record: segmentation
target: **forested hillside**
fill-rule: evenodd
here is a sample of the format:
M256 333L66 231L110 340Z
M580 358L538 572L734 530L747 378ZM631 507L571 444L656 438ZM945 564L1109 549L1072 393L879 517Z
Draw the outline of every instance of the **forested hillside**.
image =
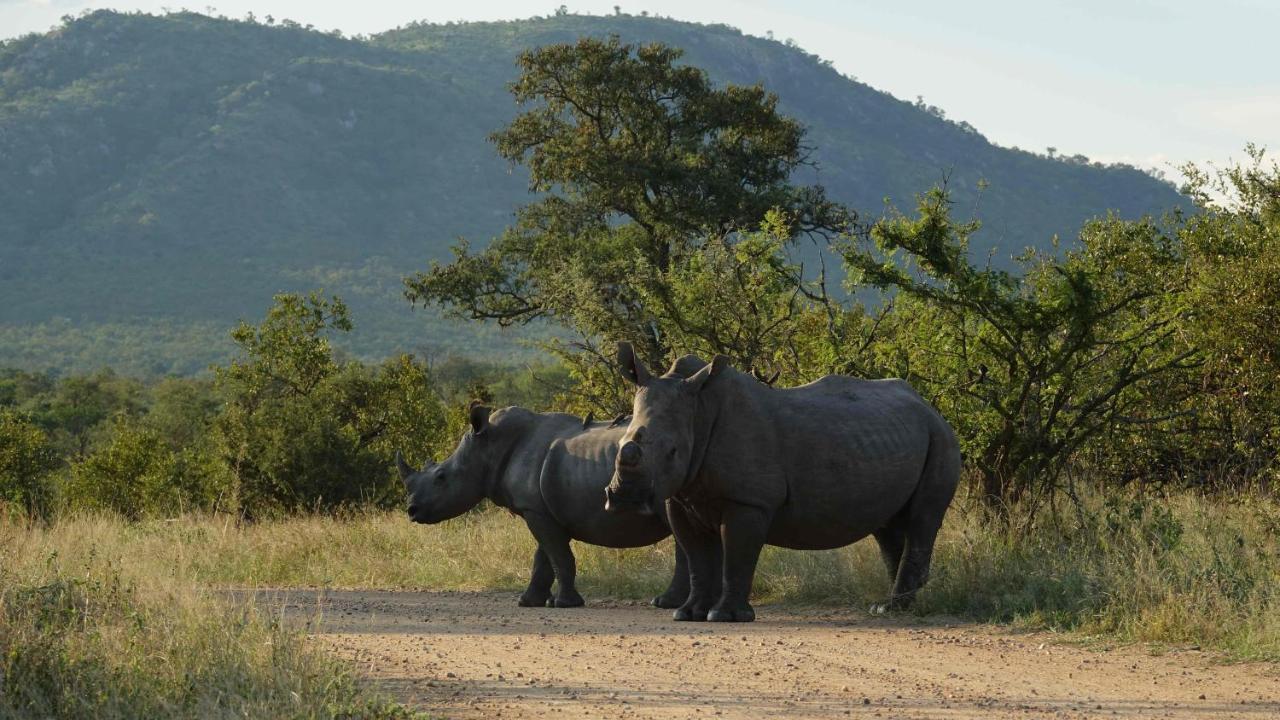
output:
M531 46L614 32L631 41L661 41L687 50L685 61L705 68L717 82L762 83L780 96L781 110L805 123L815 165L796 180L825 185L831 198L875 215L886 199L910 208L913 196L947 177L958 215L984 221L973 250L995 249L997 263L1027 245L1046 245L1055 232L1071 238L1084 220L1112 209L1127 217L1162 212L1184 201L1171 187L1131 168L1110 167L996 147L970 126L945 120L937 109L896 99L838 73L820 59L780 42L748 37L727 26L705 26L647 17L560 16L513 22L411 26L370 38L346 39L285 23L269 25L180 13L161 17L103 12L0 46L0 365L82 367L109 364L134 372L189 372L228 351L226 332L238 318L259 315L278 291L323 288L349 300L357 329L347 350L366 358L425 347L476 353L512 344L489 328L451 325L431 309L413 312L401 296L401 277L441 257L460 235L481 244L507 224L514 209L528 200L523 168L509 168L485 139L518 111L505 87L517 74L515 55Z

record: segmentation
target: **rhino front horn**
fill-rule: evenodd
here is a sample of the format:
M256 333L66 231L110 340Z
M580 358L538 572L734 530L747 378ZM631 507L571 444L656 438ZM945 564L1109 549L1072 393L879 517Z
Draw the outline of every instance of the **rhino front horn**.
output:
M632 441L628 441L621 446L618 457L618 463L620 466L633 468L639 465L642 457L642 450L638 443Z
M409 477L413 474L414 470L405 460L401 452L397 450L395 457L396 464L402 481L407 484Z

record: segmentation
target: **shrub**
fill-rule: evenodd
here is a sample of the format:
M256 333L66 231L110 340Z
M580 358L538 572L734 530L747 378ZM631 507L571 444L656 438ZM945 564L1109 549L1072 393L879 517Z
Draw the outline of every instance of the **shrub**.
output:
M49 510L52 493L51 473L58 466L58 460L45 433L24 416L9 408L0 408L0 504L11 503L18 506L30 515L43 515Z
M107 510L131 519L153 516L170 516L186 512L224 509L230 486L229 474L208 442L201 442L175 449L167 443L161 433L137 419L121 415L114 419L111 430L105 441L83 458L72 464L70 474L63 488L62 504L66 509Z
M423 461L445 427L444 408L435 394L426 367L403 355L371 368L354 362L340 363L334 359L328 335L351 328L345 305L337 298L327 300L314 295L281 295L259 326L242 325L232 334L244 354L229 366L215 369L217 382L229 401L215 423L218 447L232 475L239 511L250 518L297 510L324 511L366 503L385 504L398 500L403 492L393 466L394 451L402 447L411 460Z

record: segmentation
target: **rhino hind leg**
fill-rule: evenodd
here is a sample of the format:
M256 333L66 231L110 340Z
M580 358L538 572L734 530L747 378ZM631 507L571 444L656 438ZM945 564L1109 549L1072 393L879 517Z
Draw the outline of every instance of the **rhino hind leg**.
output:
M667 589L661 594L653 598L651 602L655 607L667 609L674 609L679 607L689 598L690 589L688 557L678 542L674 542L675 564L672 578Z
M542 607L551 599L551 587L555 577L554 570L547 555L540 546L535 550L529 586L519 598L518 605L522 607Z
M905 513L899 513L884 527L874 532L873 535L878 545L882 560L885 566L890 584L896 583L906 543L908 527Z
M527 513L524 517L526 523L538 542L539 548L546 555L553 570L556 583L556 592L546 603L547 607L563 608L580 607L584 605L585 601L576 589L576 560L570 547L568 533L554 520L539 513Z
M959 451L949 433L943 438L935 437L935 445L931 447L919 485L906 510L904 547L890 598L885 610L904 610L911 606L918 592L928 581L934 544L959 480L960 462Z

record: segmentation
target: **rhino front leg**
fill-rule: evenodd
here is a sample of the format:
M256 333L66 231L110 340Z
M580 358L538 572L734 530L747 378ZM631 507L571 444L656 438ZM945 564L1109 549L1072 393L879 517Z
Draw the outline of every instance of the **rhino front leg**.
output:
M721 550L719 540L716 535L689 515L683 507L673 502L668 502L668 513L677 544L685 552L688 566L689 588L686 599L673 613L673 618L678 621L703 621L707 619L707 613L720 594L721 582Z
M586 603L576 589L576 561L571 549L567 532L552 518L536 513L526 513L524 517L526 523L538 542L540 550L545 553L553 570L557 584L556 593L547 604L551 607L561 608L582 606Z
M721 539L724 550L724 568L723 593L719 601L708 613L707 620L714 622L749 622L755 619L754 608L748 603L758 558L766 539L771 519L770 515L761 509L739 504L731 504L722 512Z
M518 603L522 607L544 607L551 594L551 587L555 577L554 570L546 553L539 546L535 551L533 560L530 583L528 587L520 597Z
M675 565L672 578L667 589L663 593L652 600L652 604L659 608L672 609L680 607L688 598L690 590L688 558L678 542L674 541Z

